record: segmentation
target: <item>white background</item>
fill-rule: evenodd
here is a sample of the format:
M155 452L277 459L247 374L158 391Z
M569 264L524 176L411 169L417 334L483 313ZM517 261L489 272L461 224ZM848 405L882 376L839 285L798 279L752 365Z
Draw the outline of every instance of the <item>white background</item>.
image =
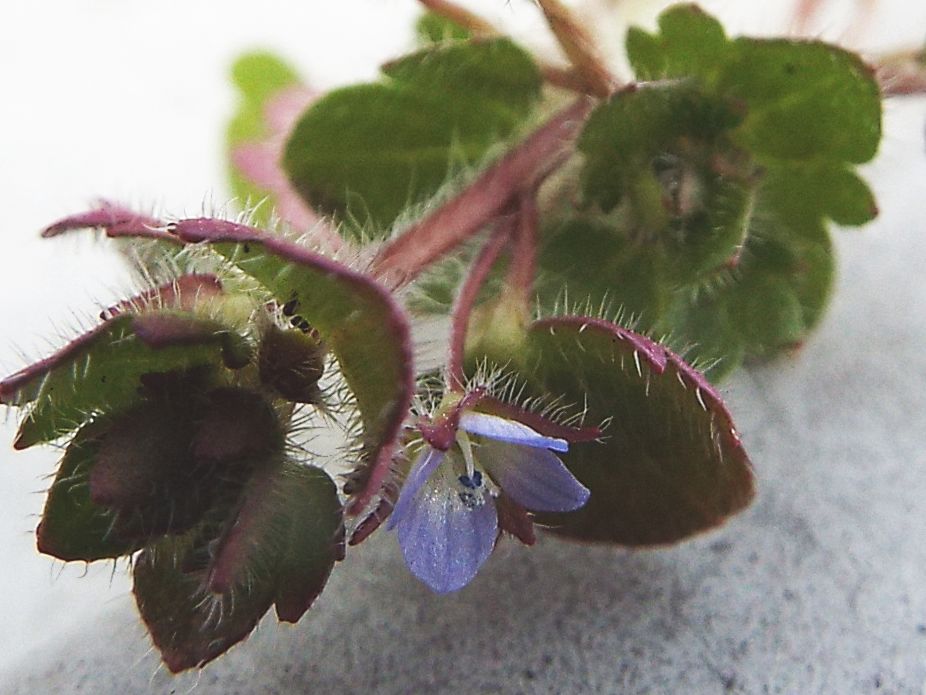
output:
M22 2L5 0L0 29L0 239L0 372L9 373L46 353L130 287L114 256L88 236L40 242L36 232L52 219L83 209L98 196L180 215L227 203L222 144L224 125L235 104L227 78L228 65L243 48L270 47L293 61L312 85L322 88L375 76L377 64L411 47L415 3L396 0L305 0L301 2L71 0ZM33 530L56 454L48 449L14 453L4 442L12 442L15 414L0 431L0 548L4 562L0 577L0 670L18 674L53 656L38 646L87 635L105 603L116 602L123 611L129 584L124 568L64 566L34 552ZM883 220L864 231L841 232L840 249L861 268L867 255L889 265L883 247L903 255L904 244L889 242L920 223L924 195L922 120L926 109L922 101L889 108L883 157L869 170L882 200ZM867 48L918 44L926 31L926 9L899 0L882 4L861 35L848 38ZM731 31L774 33L786 28L787 3L766 3L762 10L716 2ZM551 46L534 11L525 0L471 3L540 47ZM887 286L906 302L884 300L883 310L908 323L924 309L922 288L896 293L908 280L893 273L871 287ZM819 34L833 40L845 37L845 12L837 12L814 27ZM926 500L909 511L914 540L926 542L922 529ZM599 25L601 34L619 36L621 24ZM789 435L757 427L757 439ZM848 308L833 315L849 324L854 313ZM740 379L732 385L733 396L749 390ZM926 587L926 566L920 566L918 583ZM884 544L896 542L891 530L884 530ZM841 331L830 318L824 331ZM775 385L775 372L761 372ZM858 485L877 485L877 481L857 480ZM910 251L922 259L922 245ZM879 370L877 361L864 369ZM900 571L917 572L904 564Z

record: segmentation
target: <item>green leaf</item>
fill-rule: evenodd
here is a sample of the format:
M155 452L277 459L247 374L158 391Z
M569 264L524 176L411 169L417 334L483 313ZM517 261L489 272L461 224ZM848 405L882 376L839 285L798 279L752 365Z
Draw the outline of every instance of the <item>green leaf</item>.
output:
M562 459L573 474L592 491L588 504L578 511L562 514L537 514L537 521L554 533L582 540L637 546L671 543L715 526L745 507L753 497L753 478L750 464L722 399L703 377L673 353L644 337L602 320L580 317L565 317L540 320L528 328L514 371L526 384L530 395L548 394L585 407L587 424L607 423L602 441L571 444ZM486 355L491 361L510 360L512 355ZM484 355L470 354L468 358L473 365Z
M172 673L201 666L214 659L248 636L272 604L275 590L272 584L257 582L237 586L235 591L217 595L208 589L208 570L199 567L199 558L203 553L202 542L195 531L183 537L166 539L139 554L135 561L133 570L134 584L133 591L140 614L164 662Z
M90 493L90 476L108 423L104 420L90 423L82 427L68 446L48 495L40 523L36 531L38 551L65 561L79 560L88 562L101 559L114 558L129 554L140 548L143 542L120 536L115 528L116 512L93 502Z
M586 159L581 182L587 198L608 212L615 209L624 235L638 245L659 245L672 265L671 277L674 282L689 282L733 258L744 241L750 226L757 183L756 171L747 155L732 145L727 136L740 117L728 102L703 94L694 83L675 83L622 91L592 112L578 144Z
M832 286L834 263L828 235L821 224L816 227L798 231L792 236L756 236L745 249L740 265L716 280L714 285L679 295L660 324L661 329L672 334L676 341L690 346L689 356L704 364L713 365L707 372L712 379L717 379L728 373L744 359L768 359L782 351L794 349L802 343L821 318Z
M506 38L436 45L384 66L384 81L332 91L313 105L303 116L288 142L283 163L296 189L316 205L343 218L370 220L378 233L386 234L394 220L409 206L429 198L459 167L476 165L485 155L490 147L515 133L540 95L541 77L531 58Z
M134 566L134 591L141 616L170 671L175 672L204 665L247 636L274 602L280 619L296 623L322 590L336 560L343 558L343 521L335 483L321 470L269 458L254 473L231 514L213 515L185 536L163 540L140 554Z
M471 38L471 32L465 28L445 17L431 11L426 11L416 22L416 33L421 44L437 43L454 40L465 40Z
M823 42L800 40L740 38L728 41L719 23L692 4L668 8L659 18L660 33L652 35L635 28L628 33L627 52L638 77L644 80L696 78L705 92L740 103L745 115L732 140L763 161L832 159L841 162L864 163L874 156L881 137L881 95L872 70L855 54Z
M775 40L737 39L733 44L733 58L725 70L718 88L721 92L743 101L747 106L746 116L736 135L737 142L764 160L809 160L824 158L842 162L861 163L869 161L876 153L881 137L881 101L880 90L871 70L855 54L823 43Z
M369 495L378 490L390 465L393 449L411 402L413 381L410 332L405 314L386 289L369 277L310 251L304 247L249 227L219 220L204 218L177 222L175 232L183 241L194 242L208 241L220 253L266 287L279 304L311 324L337 359L342 374L356 399L363 428L363 464L357 481L345 487L349 494L358 493L353 504L361 506L369 501Z
M628 31L626 47L631 65L640 80L652 80L696 76L709 80L726 61L730 48L721 24L694 4L673 6L659 16L659 34L654 35L637 28L632 28Z
M540 272L537 291L542 305L548 307L565 304L568 311L576 306L584 307L585 313L620 313L650 327L662 315L670 295L665 275L665 261L660 247L649 247L637 244L605 221L592 218L572 218L545 230L539 261Z
M138 402L142 376L149 374L179 371L206 365L218 367L230 360L234 366L241 366L241 357L246 352L238 335L214 321L179 312L165 311L118 315L79 337L51 356L28 367L0 382L0 403L17 406L32 405L21 426L14 446L19 449L55 439L77 428L95 413L118 411Z
M301 84L300 78L292 67L274 54L266 52L250 52L238 58L232 68L232 79L239 92L238 110L228 125L226 136L227 150L230 154L240 144L264 140L270 135L265 110L269 101L284 90ZM243 203L250 201L255 204L273 193L248 180L229 162L229 174L233 193L237 199ZM258 224L266 224L269 220L273 206L263 205L256 212Z
M761 205L777 217L784 228L794 231L810 227L814 235L821 222L828 218L841 225L854 226L865 224L875 218L878 212L874 196L865 182L847 167L828 162L814 163L796 163L792 162L769 168L763 180Z
M239 511L223 537L211 565L209 579L211 591L222 594L233 593L248 583L267 583L275 588L274 596L278 617L285 621L296 623L321 592L336 561L343 557L344 530L341 506L335 485L329 476L319 469L288 463L260 471L246 488Z

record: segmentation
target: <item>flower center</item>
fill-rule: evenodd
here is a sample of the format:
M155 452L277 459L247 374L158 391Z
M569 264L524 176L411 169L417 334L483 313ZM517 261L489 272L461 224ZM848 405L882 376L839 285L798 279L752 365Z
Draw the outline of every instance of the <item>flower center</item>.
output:
M482 506L485 502L485 497L486 489L482 472L475 470L470 474L465 474L458 476L457 480L462 489L457 492L460 501L469 509L474 509Z

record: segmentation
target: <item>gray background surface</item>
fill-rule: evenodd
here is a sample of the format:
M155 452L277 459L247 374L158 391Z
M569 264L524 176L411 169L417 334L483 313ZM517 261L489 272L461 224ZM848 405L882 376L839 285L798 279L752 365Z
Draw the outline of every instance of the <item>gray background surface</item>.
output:
M877 191L883 216L865 230L836 231L840 276L830 312L819 331L794 359L740 373L723 388L756 468L759 492L756 504L721 530L668 550L638 552L575 546L544 537L533 550L506 542L471 586L450 597L434 597L406 572L392 536L381 534L347 558L308 617L295 628L264 621L255 635L203 672L172 679L162 670L137 619L124 569L64 567L34 553L30 531L41 505L41 474L53 469L54 452L0 453L0 532L8 566L0 580L0 692L13 694L158 692L239 693L419 692L586 693L922 693L926 687L926 261L924 100L889 105L882 155L866 171ZM241 43L284 34L297 59L324 74L325 61L298 49L292 30L248 19L242 3L229 3L230 37L203 39L200 60L186 63L172 54L134 64L130 46L175 32L173 41L192 48L210 16L196 5L164 20L135 3L85 3L99 20L90 41L80 41L64 28L81 25L80 13L63 9L58 59L17 77L34 96L27 106L12 104L12 128L0 128L2 189L12 193L3 232L16 243L6 251L2 281L3 370L20 366L12 344L35 356L74 322L71 314L117 295L126 281L111 270L112 258L85 240L38 246L31 236L48 219L80 207L97 192L193 212L207 187L224 201L215 130L231 101L221 82L223 66ZM409 3L383 2L378 15L360 0L343 5L366 8L380 29L377 50L386 55L404 45ZM118 78L137 85L118 103L77 107L89 87L108 77L104 70L128 71ZM923 35L922 11L914 27L896 23L895 38ZM109 36L127 58L111 57L96 44ZM4 51L32 45L9 34ZM138 136L138 122L150 130L152 143ZM32 82L47 80L48 94L38 94ZM82 46L97 56L98 64L79 56ZM349 9L333 26L349 27ZM365 74L360 66L335 81ZM0 434L9 442L13 421ZM304 31L323 41L318 27Z

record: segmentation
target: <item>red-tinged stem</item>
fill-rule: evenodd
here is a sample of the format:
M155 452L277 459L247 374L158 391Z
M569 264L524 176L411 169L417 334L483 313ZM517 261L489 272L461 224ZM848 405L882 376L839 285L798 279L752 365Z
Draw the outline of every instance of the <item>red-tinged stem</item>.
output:
M922 54L917 52L909 52L884 59L875 65L875 75L884 97L913 96L926 94L926 63Z
M592 100L583 97L558 113L523 142L483 173L459 195L440 207L382 248L373 263L372 270L376 276L398 286L409 282L432 263L475 234L505 210L514 197L523 191L533 189L548 175L564 162L571 152L582 125L593 105Z
M514 230L512 257L507 276L507 288L526 306L530 306L536 271L536 264L539 220L539 212L536 200L536 191L530 191L520 195L517 220Z
M470 268L469 274L462 285L457 296L452 314L450 346L447 368L448 385L451 390L460 392L464 390L465 377L463 364L467 331L472 311L479 292L501 252L507 244L512 235L515 220L502 220L482 249Z
M558 0L537 0L546 20L563 50L591 93L600 97L607 97L618 88L619 82L610 71L599 49L590 33L570 8Z
M419 0L420 4L431 11L466 29L477 35L490 36L499 33L492 24L478 15L448 0Z

